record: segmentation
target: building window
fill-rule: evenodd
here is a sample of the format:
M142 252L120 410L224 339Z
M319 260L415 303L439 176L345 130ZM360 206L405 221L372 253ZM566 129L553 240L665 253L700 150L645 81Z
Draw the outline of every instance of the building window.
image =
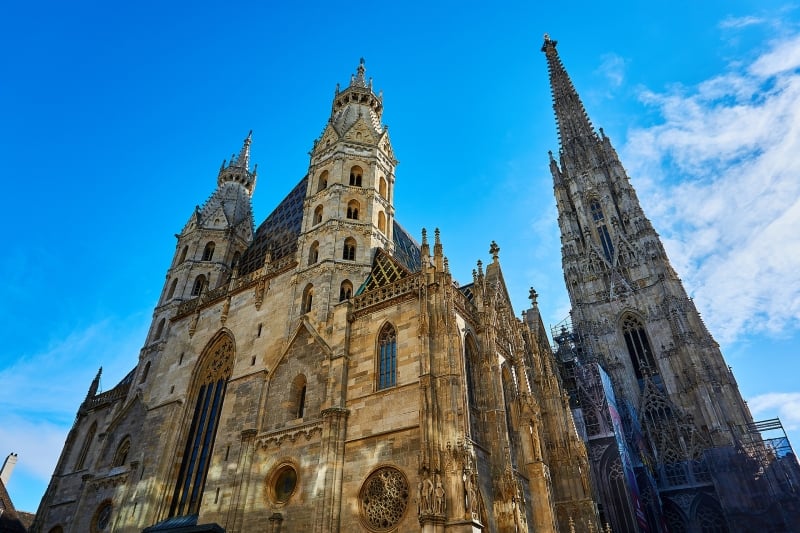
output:
M199 296L204 288L206 283L206 279L204 275L198 275L193 285L191 296Z
M301 374L295 378L292 384L291 393L292 397L291 402L292 408L296 416L293 418L303 418L305 410L307 383L305 376Z
M379 182L379 193L383 198L388 200L387 193L387 184L386 179L382 176L381 175Z
M362 521L369 530L381 532L394 530L403 518L407 509L411 492L408 482L402 472L392 466L378 468L364 482L359 493L359 501Z
M292 465L283 463L269 476L268 486L268 490L270 498L275 504L281 505L287 503L296 490L298 477L297 472Z
M648 338L647 334L641 321L633 315L626 315L622 321L622 329L625 342L636 375L638 379L643 379L645 369L655 373L657 370Z
M358 166L353 166L350 171L349 180L349 185L354 186L361 187L362 185L363 170Z
M116 450L112 465L112 467L119 467L125 465L127 462L130 449L130 437L126 436L122 441Z
M323 207L324 206L320 205L315 208L315 209L313 217L313 225L316 225L321 223L322 222L323 214Z
M238 268L241 257L241 253L237 251L237 252L234 253L231 263L231 269L233 270L237 270Z
M598 222L603 221L604 217L602 209L598 201L593 199L590 204L590 211L594 222Z
M396 334L394 327L390 324L386 324L382 329L378 337L378 354L379 358L378 365L378 389L384 389L396 385L397 375Z
M149 372L151 364L149 360L145 365L139 383L141 384L145 383L148 377Z
M168 516L180 516L198 513L211 457L211 453L220 417L228 380L232 371L234 356L234 346L233 339L224 333L210 342L202 356L194 377L196 384L191 397L195 401L187 403L194 406L193 414L186 434L186 439Z
M355 200L351 200L348 204L346 214L346 219L358 220L359 216L359 212L360 204Z
M110 530L111 518L113 508L111 500L105 500L97 509L92 520L91 529L92 533L102 533Z
M325 170L320 175L318 179L317 186L317 191L315 192L319 192L327 188L328 184L328 172L329 171Z
M213 257L215 246L215 242L211 241L206 244L204 249L201 261L211 261Z
M172 281L166 297L167 300L173 298L177 285L178 280L177 278Z
M597 233L604 255L609 262L611 262L613 257L614 249L612 241L607 227L604 221L605 221L604 214L599 202L595 199L590 202L590 211L592 218L596 225Z
M178 263L182 263L185 261L188 251L188 246L184 246L184 248L182 249L180 257Z
M346 280L341 283L340 287L340 291L339 300L341 302L350 299L352 296L353 287L351 282L348 280Z
M344 243L342 259L347 260L355 260L356 248L356 243L355 239L351 238L347 238Z
M75 470L81 470L84 466L85 461L89 450L95 435L97 427L97 423L93 422L86 434L75 466Z
M311 311L312 307L314 289L312 284L308 284L305 288L303 292L302 307L302 312L307 313Z
M311 246L309 250L308 265L312 265L317 263L319 254L319 244L316 240Z
M163 334L163 332L165 324L165 320L163 317L159 322L155 332L153 340L155 341L156 340L160 339Z
M470 437L477 442L481 442L480 413L480 409L479 400L482 396L480 389L482 382L480 372L481 367L478 357L478 350L473 337L470 333L465 338L465 371L468 407L470 424Z
M380 211L378 215L378 228L381 232L385 234L386 232L386 217L383 211Z

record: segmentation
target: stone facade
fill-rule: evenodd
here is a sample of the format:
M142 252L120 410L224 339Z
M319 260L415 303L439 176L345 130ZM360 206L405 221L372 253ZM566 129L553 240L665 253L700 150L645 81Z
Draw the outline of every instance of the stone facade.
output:
M514 313L503 280L498 246L492 242L488 266L478 263L470 284L460 285L451 277L438 229L431 245L424 231L419 245L396 221L393 202L396 162L386 126L381 125L383 102L366 79L363 61L347 88L336 91L330 119L312 152L307 174L256 230L250 207L257 172L250 169L250 135L238 156L221 166L216 191L191 216L180 235L151 328L135 369L112 390L97 394L98 376L81 406L37 515L32 531L131 532L218 523L227 532L272 531L413 531L436 532L598 531L600 526L591 492L586 447L578 435L532 291L531 307L518 318Z

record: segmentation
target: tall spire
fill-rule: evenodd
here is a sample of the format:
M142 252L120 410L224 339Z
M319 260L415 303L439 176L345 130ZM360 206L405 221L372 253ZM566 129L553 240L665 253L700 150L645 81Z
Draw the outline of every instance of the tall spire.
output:
M597 141L598 139L579 96L560 59L556 49L557 41L550 39L549 35L545 33L543 45L541 49L546 55L555 115L558 126L560 140L562 149L567 148L576 140L582 138Z
M250 130L247 137L243 142L243 145L238 156L231 161L231 165L237 165L246 169L249 169L250 157L250 147L252 140L252 130Z

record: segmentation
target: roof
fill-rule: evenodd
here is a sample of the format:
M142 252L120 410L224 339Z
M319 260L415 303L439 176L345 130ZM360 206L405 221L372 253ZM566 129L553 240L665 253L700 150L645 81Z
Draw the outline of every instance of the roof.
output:
M280 203L257 229L252 243L244 253L240 262L239 275L250 274L262 267L268 250L271 254L271 260L275 261L296 251L298 239L302 230L303 208L307 188L308 178L304 177ZM395 220L393 224L394 258L412 273L421 269L420 247L407 231Z
M19 512L16 510L10 497L2 480L0 478L0 533L25 533L31 524L33 517L32 513Z

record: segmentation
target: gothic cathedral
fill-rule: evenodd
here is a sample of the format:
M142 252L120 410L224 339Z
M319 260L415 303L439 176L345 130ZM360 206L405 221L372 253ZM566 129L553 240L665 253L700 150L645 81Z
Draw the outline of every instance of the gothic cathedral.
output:
M345 90L336 89L329 119L314 145L306 174L256 229L251 208L257 173L250 160L251 138L219 169L216 188L182 228L137 366L112 389L98 393L99 372L82 402L31 531L44 533L167 532L535 532L668 531L729 531L733 512L714 466L740 457L722 453L712 465L710 451L759 449L749 411L721 354L675 274L608 138L595 132L549 38L544 43L561 143L560 161L551 160L561 233L564 273L572 305L572 321L555 330L552 349L532 291L530 308L516 316L505 285L497 243L491 243L487 265L478 260L471 281L460 285L451 275L439 231L414 237L395 219L396 158L383 120L383 100L366 77L363 59Z

